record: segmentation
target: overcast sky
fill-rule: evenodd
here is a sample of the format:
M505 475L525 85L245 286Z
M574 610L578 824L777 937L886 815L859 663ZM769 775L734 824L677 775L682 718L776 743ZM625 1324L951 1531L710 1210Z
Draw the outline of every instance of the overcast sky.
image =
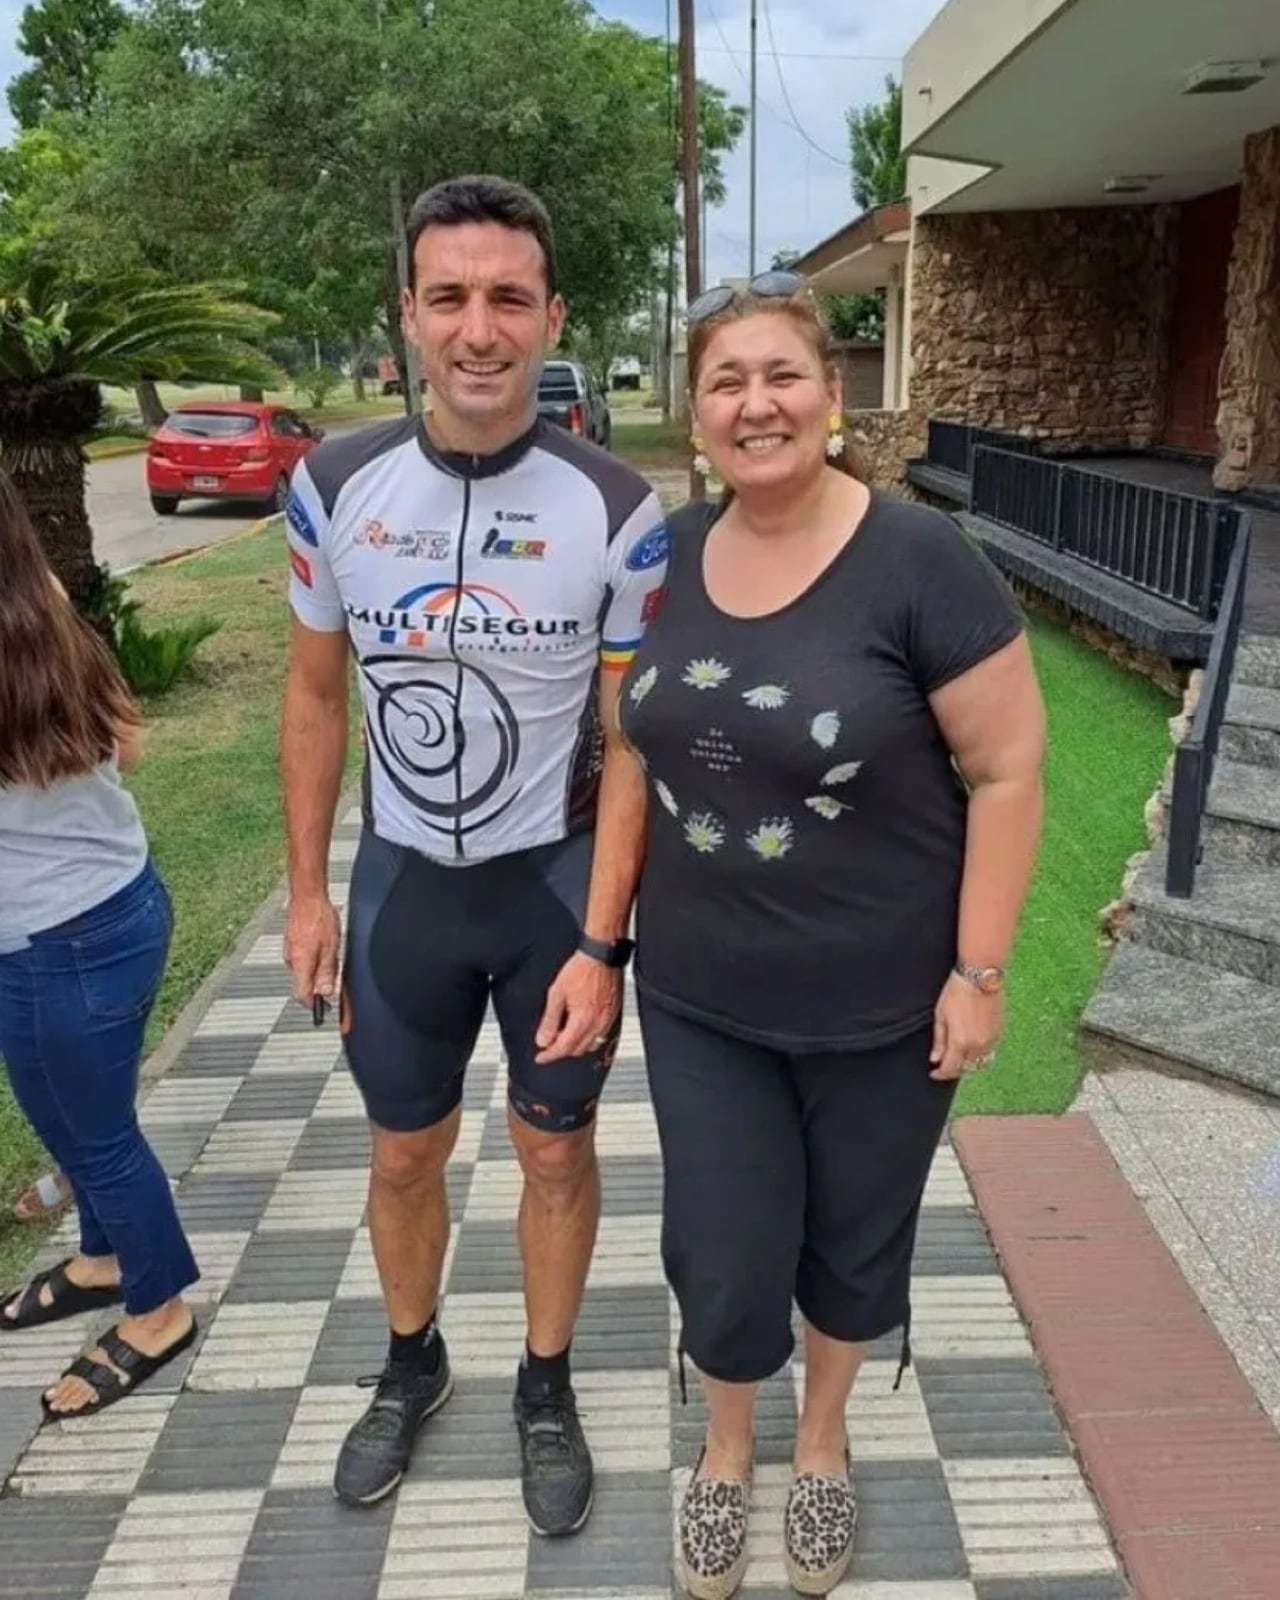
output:
M24 58L19 54L16 42L19 22L24 6L24 0L0 0L0 144L7 144L12 134L12 123L9 113L7 99L3 94L3 88L25 66Z
M900 76L903 53L942 7L944 0L759 0L757 268L765 267L777 249L804 250L841 227L856 212L848 180L846 108L881 99L885 74ZM749 100L750 0L696 0L698 73L745 105ZM738 151L725 163L729 198L708 216L707 282L746 272L748 263L749 199L748 141L745 135ZM667 0L594 0L598 13L650 33L665 34Z
M854 212L848 177L845 109L880 98L885 73L899 75L904 51L942 7L943 0L760 0L759 47L758 266L765 266L778 248L805 249L840 227ZM696 0L698 72L747 104L750 55L749 0ZM725 206L708 214L707 281L746 271L748 250L748 148L745 136L739 150L726 164L729 194ZM595 0L598 13L660 36L665 34L668 0ZM22 66L15 39L24 0L0 0L0 84L6 84ZM6 101L0 104L0 143L7 142L11 132Z

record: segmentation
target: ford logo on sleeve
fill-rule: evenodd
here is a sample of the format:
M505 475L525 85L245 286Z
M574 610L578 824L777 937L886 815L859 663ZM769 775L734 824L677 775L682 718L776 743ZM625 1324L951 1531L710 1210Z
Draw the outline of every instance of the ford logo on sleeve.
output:
M661 524L644 536L633 545L626 558L625 565L630 571L639 572L653 568L663 562L668 554L669 536L666 524Z
M319 548L319 538L313 522L305 506L295 491L291 491L286 504L286 521L295 532L306 544Z

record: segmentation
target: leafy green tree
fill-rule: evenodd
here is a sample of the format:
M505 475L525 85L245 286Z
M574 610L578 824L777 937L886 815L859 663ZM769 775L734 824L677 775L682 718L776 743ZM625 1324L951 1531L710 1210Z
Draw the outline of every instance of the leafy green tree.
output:
M876 293L831 296L827 303L827 313L834 336L840 341L861 341L880 343L885 339L885 319L883 295Z
M52 265L38 265L19 278L0 285L0 446L5 464L23 496L53 568L79 606L92 607L101 585L86 506L84 442L102 418L101 384L131 386L144 374L171 381L274 383L278 376L271 362L249 344L267 331L272 319L260 309L232 297L233 289L210 285L167 285L141 273L79 281Z
M901 199L906 193L906 159L901 147L902 92L900 83L890 76L885 79L886 96L883 102L849 110L847 116L850 146L851 185L853 197L863 211Z
M876 293L830 295L823 298L823 310L834 337L841 341L855 341L882 342L885 335L883 296ZM802 252L792 249L776 251L771 262L771 268L781 269L793 266L802 256Z
M8 87L9 107L20 129L33 129L51 112L87 113L93 105L98 90L101 58L127 21L125 9L114 0L41 0L25 7L18 27L18 47L33 65L18 75Z
M437 179L467 171L492 171L525 182L543 197L555 218L563 283L575 324L599 329L641 305L668 243L676 237L676 166L666 115L671 89L663 43L597 17L579 0L211 0L144 0L102 64L103 92L90 120L91 159L79 188L79 209L117 259L185 280L236 275L255 302L276 310L290 333L360 349L381 326L395 350L400 337L389 194L392 171L400 174L405 204ZM742 133L743 114L718 91L704 85L702 160L709 198L724 192L720 158Z
M80 179L88 159L88 150L69 117L49 116L41 125L20 132L10 148L0 150L0 274L15 272L36 253L74 262L83 254L89 259L89 241L74 228L67 202Z

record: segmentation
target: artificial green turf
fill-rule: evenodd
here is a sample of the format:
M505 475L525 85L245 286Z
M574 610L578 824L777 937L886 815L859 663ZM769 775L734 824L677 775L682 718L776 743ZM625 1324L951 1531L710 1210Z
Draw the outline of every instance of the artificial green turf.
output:
M1076 1029L1106 958L1097 914L1118 895L1127 858L1147 846L1142 810L1159 780L1171 748L1167 724L1178 704L1144 678L1119 669L1058 625L1032 617L1030 632L1049 725L1045 825L1041 852L1010 969L1006 1033L993 1066L963 1084L956 1102L957 1114L1059 1112L1071 1105L1083 1073Z

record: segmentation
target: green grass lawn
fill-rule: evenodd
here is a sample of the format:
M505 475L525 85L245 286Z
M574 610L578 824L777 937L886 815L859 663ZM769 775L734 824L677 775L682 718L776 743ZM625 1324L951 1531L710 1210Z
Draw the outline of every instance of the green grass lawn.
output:
M1145 679L1119 670L1057 625L1032 617L1031 635L1049 723L1045 827L1040 859L1010 971L1006 1036L993 1066L964 1084L955 1104L958 1113L1061 1112L1074 1100L1082 1073L1076 1026L1107 957L1098 929L1098 912L1118 894L1125 861L1146 845L1142 808L1158 782L1171 747L1166 722L1177 709L1174 702Z
M265 391L265 402L302 410L319 418L328 413L369 410L370 414L403 411L403 400L397 396L380 396L375 380L366 380L364 401L356 401L350 381L344 381L331 391L321 411L312 413L307 407L305 391L298 387ZM186 385L163 382L157 386L159 397L166 409L172 409L181 404L220 401L237 401L241 395L238 386L213 384ZM104 385L103 399L118 412L133 413L136 409L136 398L133 390Z
M177 921L171 960L148 1037L153 1046L279 880L283 867L276 747L278 711L288 627L279 525L166 566L140 571L132 580L150 623L208 613L223 620L223 630L202 648L198 677L148 709L147 756L129 781L142 809L152 846L176 901ZM957 1105L961 1112L1059 1111L1071 1104L1081 1072L1075 1027L1104 960L1096 914L1116 894L1126 857L1144 845L1142 807L1158 779L1169 745L1165 725L1173 704L1144 680L1121 672L1058 627L1036 619L1031 628L1050 721L1045 842L1010 979L1008 1032L995 1067L965 1085ZM46 1157L0 1083L0 1287L14 1276L38 1241L37 1230L10 1223L8 1206L23 1184L43 1169Z
M645 412L637 421L634 414L613 417L614 427L612 445L614 452L640 470L666 470L688 468L690 452L687 433L677 424L662 423L660 413Z

